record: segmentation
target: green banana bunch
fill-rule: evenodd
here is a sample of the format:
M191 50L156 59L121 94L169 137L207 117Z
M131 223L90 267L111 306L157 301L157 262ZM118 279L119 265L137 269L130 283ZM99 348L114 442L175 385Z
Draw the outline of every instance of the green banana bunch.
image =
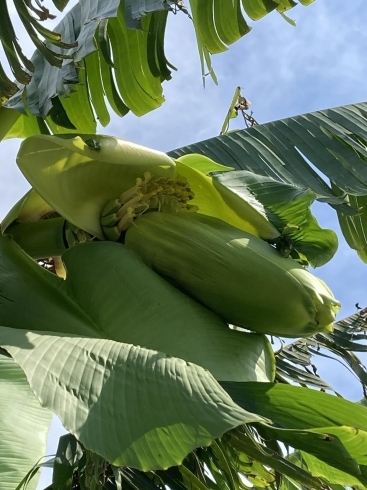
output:
M320 331L331 331L333 322L340 305L326 285L291 258L284 258L269 244L255 236L238 229L220 220L195 213L146 213L136 220L135 224L126 231L125 244L141 256L147 265L223 318L228 323L262 333L286 337L306 337Z

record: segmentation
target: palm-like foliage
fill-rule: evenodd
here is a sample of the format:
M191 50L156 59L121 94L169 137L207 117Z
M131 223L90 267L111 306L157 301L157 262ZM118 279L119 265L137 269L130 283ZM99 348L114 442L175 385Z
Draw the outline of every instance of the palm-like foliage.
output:
M34 44L48 63L61 69L64 56L59 52L54 51L49 47L53 45L63 49L67 49L75 47L75 43L64 43L61 38L61 34L55 33L44 27L39 21L55 18L47 9L38 2L35 6L32 1L22 0L16 0L14 4L20 20L31 39ZM34 63L25 56L20 45L10 16L7 1L1 2L1 13L0 40L12 72L17 82L24 84L28 84L35 69ZM9 79L0 63L0 103L2 104L18 91L18 87L13 81ZM53 3L58 9L62 10L69 0L63 1L56 0ZM39 39L39 34L47 41L49 45Z
M275 9L281 13L295 6L296 2L285 0L233 0L229 2L225 0L190 0L187 9L181 0L117 0L80 1L64 17L53 33L45 29L32 17L35 13L43 20L51 15L46 8L33 7L32 1L18 0L14 3L19 15L37 49L30 61L23 55L7 11L6 1L2 3L1 40L8 56L8 60L21 89L15 96L18 87L7 78L4 71L0 71L0 101L4 102L13 96L6 106L44 118L50 115L49 123L53 131L63 131L59 127L86 132L95 132L94 115L103 126L108 125L110 107L119 116L124 116L129 110L140 117L163 104L162 82L171 78L171 70L175 68L166 59L164 50L166 22L169 13L184 14L195 29L202 66L203 80L208 73L216 80L209 55L227 50L227 46L235 42L250 31L243 12L256 21ZM56 7L63 10L67 1L53 1ZM314 0L301 0L301 5L309 5ZM37 32L45 38L44 42L39 40ZM24 100L25 89L27 102L25 107Z

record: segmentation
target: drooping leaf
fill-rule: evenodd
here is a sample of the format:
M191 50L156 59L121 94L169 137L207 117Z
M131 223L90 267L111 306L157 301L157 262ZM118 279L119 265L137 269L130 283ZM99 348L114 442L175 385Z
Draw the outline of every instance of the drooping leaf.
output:
M68 118L79 131L92 132L83 128L94 125L93 114L89 109L87 119L83 113L89 105L84 103L90 95L93 107L102 124L106 124L109 117L105 106L104 91L112 109L122 117L130 110L140 116L159 107L164 102L161 83L171 78L171 69L176 69L166 59L164 49L166 21L169 10L182 15L187 15L194 25L202 68L203 82L208 74L218 83L211 63L211 54L227 50L229 45L239 40L251 30L242 12L243 7L249 17L257 20L276 8L281 13L297 4L291 1L278 3L271 0L231 0L191 0L187 6L176 0L99 0L92 3L81 0L65 15L53 33L47 30L30 15L25 0L16 0L16 6L21 19L37 48L30 61L23 56L14 31L8 30L6 39L1 39L20 84L27 84L26 104L32 114L45 118L52 109L52 99L58 97L71 97L73 102L62 104L65 110L64 117L60 117L57 132L62 131L60 128ZM0 102L12 97L8 106L24 112L25 106L21 91L15 94L17 88L1 69L0 74ZM94 55L92 63L85 59L99 47L99 64ZM61 10L68 4L66 0L55 0L55 7ZM24 69L23 64L33 71L32 79ZM102 84L102 89L98 97L95 86ZM46 41L41 41L37 35L37 30ZM75 88L79 96L71 94ZM102 76L101 84L96 81ZM6 27L11 27L11 23L7 23Z
M84 455L83 449L80 444L74 436L70 434L67 434L60 437L53 465L52 484L53 490L61 490L71 488L73 480L73 473L78 468L78 464Z
M274 375L274 361L271 347L265 336L249 334L229 329L223 321L176 289L142 263L141 259L122 245L109 242L83 244L67 251L64 256L67 278L63 280L47 272L35 263L8 237L0 236L1 263L0 270L0 325L16 328L109 339L153 349L198 364L211 371L216 378L223 380L272 380ZM26 312L21 305L25 300L27 304ZM111 280L111 269L114 273Z
M352 249L356 250L358 255L364 263L367 263L367 243L366 239L367 219L366 209L367 209L367 196L357 196L349 195L348 198L351 206L352 206L359 211L356 215L348 215L338 212L338 219L343 234L348 244ZM332 187L336 190L336 186Z
M39 22L55 18L39 1L36 8L31 1L21 0L15 0L14 4L17 14L32 42L40 51L49 64L57 67L61 66L63 57L57 50L57 48L71 48L74 43L65 43L59 34L51 31ZM0 41L12 72L18 82L25 85L29 83L31 79L31 74L34 70L34 64L24 54L15 31L6 1L1 2L0 11L1 20ZM9 80L2 66L0 64L0 103L3 103L17 91L17 86ZM49 42L49 46L47 46L41 41L40 36ZM55 51L49 48L54 45ZM38 20L34 15L38 16Z
M144 265L139 258L119 244L107 242L85 244L68 250L64 257L67 274L66 280L60 279L40 267L21 251L9 237L0 235L0 324L8 326L1 328L0 344L9 351L26 372L32 388L42 403L58 414L67 429L78 438L83 445L113 463L148 470L179 464L189 451L198 446L207 444L234 426L261 419L240 409L221 388L210 372L220 379L249 379L263 381L273 377L274 363L270 346L265 336L252 335L229 329L224 322L176 289Z
M254 422L262 419L239 408L208 372L195 365L159 352L109 340L61 336L0 327L0 341L27 374L32 389L43 404L58 414L66 428L72 432L86 447L98 453L110 462L118 466L130 466L146 471L154 469L164 469L181 463L186 454L198 446L207 445L216 437L241 423Z
M281 441L289 446L307 453L337 469L355 477L364 480L359 463L363 463L363 449L366 442L367 432L359 431L350 427L331 427L319 428L311 430L287 429L282 429L270 427L266 427L266 433Z
M231 195L224 188L218 189L215 185L215 180L210 176L204 174L202 169L210 169L215 171L221 169L212 164L209 168L210 160L206 159L199 155L188 155L177 160L176 163L177 172L186 178L195 196L191 203L198 206L198 212L209 216L216 217L238 228L249 232L264 239L274 239L280 234L261 211L250 202ZM226 171L225 174L233 174Z
M163 102L161 81L170 78L170 72L164 54L163 39L166 21L166 17L161 15L160 5L155 4L151 13L142 19L141 30L128 29L125 20L124 2L118 0L98 1L90 6L88 2L80 1L66 14L59 25L55 29L70 46L58 50L58 55L70 58L60 67L45 61L45 53L39 49L33 55L34 76L27 86L26 98L29 113L44 118L49 114L56 125L49 121L54 133L65 132L65 127L69 129L77 128L79 132L95 132L93 108L104 125L109 118L106 107L104 93L112 104L112 108L121 115L125 115L130 109L136 114L140 116L160 106ZM96 56L92 54L98 47L103 48L102 53L110 52L113 60L113 76L100 76L110 68L104 56L98 56L98 64ZM23 87L6 105L24 113ZM95 34L100 25L104 25L105 38L100 36L98 42ZM111 98L118 100L123 99L126 110L121 111ZM60 98L59 112L56 118L53 102ZM153 70L152 59L157 61L159 67L158 72ZM152 22L156 25L153 30L148 29ZM101 89L97 96L97 88ZM91 55L91 61L86 60Z
M296 451L286 456L290 461L302 469L310 471L313 476L323 479L332 490L343 490L345 486L351 485L360 488L366 488L362 484L360 480L327 464L315 457L307 453L300 451ZM293 481L282 479L282 490L297 490L298 488Z
M367 390L367 371L361 360L357 357L356 352L366 352L366 347L364 343L367 339L366 309L361 309L356 313L334 323L334 331L327 334L320 333L307 339L301 339L282 347L276 352L277 374L278 379L287 379L302 385L313 386L334 391L332 387L318 375L315 358L317 355L338 363L347 368L359 381L362 385L363 390Z
M355 486L359 487L366 488L366 485L362 486L361 481L357 478L338 469L327 464L315 457L307 453L300 452L301 459L303 466L307 468L314 476L319 477L325 479L332 484L340 485L345 486Z
M225 442L269 468L274 469L278 474L285 475L295 480L308 488L309 487L318 489L322 487L322 482L316 478L313 477L310 472L299 468L291 462L270 448L265 449L257 444L254 440L241 432L241 428L233 431L224 438Z
M279 427L294 429L309 429L341 426L345 425L367 432L367 412L364 408L342 398L317 391L294 386L275 383L224 383L222 385L235 401L248 410L253 411L276 422Z
M276 438L293 447L309 453L340 471L346 472L355 477L367 486L367 458L365 452L367 440L367 412L363 407L355 408L355 404L339 397L308 389L282 384L252 383L220 383L236 402L245 409L252 410L273 421L275 427L266 427L266 433L271 436L272 432L276 434ZM315 434L324 435L320 439L320 446L311 441L308 447L307 436L302 434L303 429ZM348 485L352 485L354 480L350 480Z
M285 381L286 380L291 380L303 386L307 386L314 387L325 390L329 390L334 391L332 387L328 383L312 372L308 369L301 369L288 362L283 359L281 355L277 355L276 359L277 371L277 380Z
M32 392L23 371L11 358L0 355L0 390L1 394L0 403L0 462L1 490L14 490L21 481L37 462L46 455L46 443L47 433L51 422L52 414L49 410L40 406L39 402ZM38 478L36 476L29 485L27 489L32 490L36 488Z

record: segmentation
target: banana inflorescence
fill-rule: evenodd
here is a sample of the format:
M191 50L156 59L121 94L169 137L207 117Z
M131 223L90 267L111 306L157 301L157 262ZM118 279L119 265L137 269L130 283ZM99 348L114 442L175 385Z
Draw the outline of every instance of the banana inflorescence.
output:
M195 213L149 213L139 218L134 226L127 231L125 240L126 246L138 253L151 268L174 283L178 287L219 315L229 323L258 332L288 337L307 337L319 331L330 331L340 305L325 284L307 271L293 259L282 257L275 248L257 237L231 226L220 220Z
M290 337L309 336L318 331L329 330L340 306L326 285L288 255L293 254L293 244L286 227L282 232L269 221L267 212L246 190L240 181L228 188L209 175L213 171L231 173L231 169L224 167L201 155L186 155L175 161L167 155L113 137L93 135L92 146L88 135L58 137L42 135L32 137L23 142L17 161L20 168L40 197L32 200L32 213L46 204L79 230L83 230L99 240L125 241L126 245L138 253L148 265L179 288L216 313L228 323L263 333ZM7 226L25 210L23 200L9 214L5 221ZM307 256L300 254L300 262L307 263ZM78 237L71 229L70 238ZM320 249L314 246L314 255Z
M197 211L198 207L188 203L194 198L194 194L190 188L186 178L185 177L171 178L160 177L155 179L149 171L144 173L144 177L136 179L136 185L130 189L124 191L118 199L108 202L105 206L102 212L101 224L104 233L109 240L117 241L123 232L127 230L133 223L135 219L141 216L148 211L176 212L181 211Z

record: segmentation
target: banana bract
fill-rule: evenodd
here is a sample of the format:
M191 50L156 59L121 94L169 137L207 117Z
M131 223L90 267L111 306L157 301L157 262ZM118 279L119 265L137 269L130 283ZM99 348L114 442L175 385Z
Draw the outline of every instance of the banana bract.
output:
M319 331L331 331L333 321L340 305L326 285L290 258L284 258L272 247L262 240L246 232L231 226L220 220L195 213L154 213L148 213L136 220L135 225L126 231L125 245L138 253L149 266L200 302L218 314L229 323L258 332L286 337L302 337L309 336Z
M101 212L106 204L117 197L124 191L134 186L137 178L141 177L144 171L149 171L156 177L169 178L175 175L175 162L164 153L146 148L114 137L101 135L69 135L61 136L38 135L23 140L17 159L20 169L36 191L51 207L72 224L99 238L104 238L100 223Z

